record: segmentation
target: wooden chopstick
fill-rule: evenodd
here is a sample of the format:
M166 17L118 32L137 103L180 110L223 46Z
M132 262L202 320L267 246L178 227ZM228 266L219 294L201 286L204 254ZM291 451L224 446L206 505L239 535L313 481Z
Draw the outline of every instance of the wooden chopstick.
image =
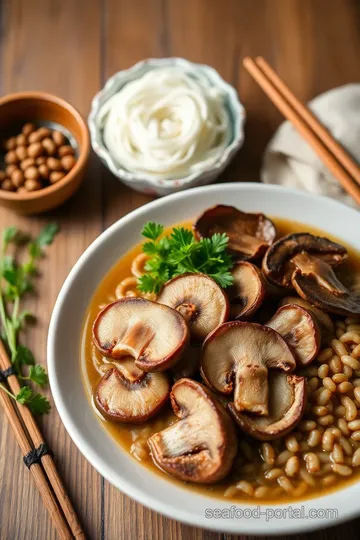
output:
M42 467L40 463L34 463L30 468L35 483L39 490L45 505L62 540L72 540L72 536L55 497L47 480ZM14 408L10 398L2 389L0 392L0 402L2 403L5 413L14 433L18 443L24 456L28 454L33 449L29 441L18 416Z
M317 133L314 132L304 115L299 114L299 106L296 110L293 105L295 96L291 103L281 91L283 89L281 85L273 83L273 79L269 79L266 73L262 70L263 62L258 65L251 57L245 57L243 61L244 66L278 109L294 126L310 145L324 163L338 180L350 196L360 205L360 186L356 180L357 176L351 176L344 168L336 157L334 152L326 145L326 140L332 138L328 131L326 138L323 137L322 130L317 127ZM336 153L339 155L339 149L342 154L347 154L340 146ZM313 116L312 123L320 124L317 119ZM350 156L346 160L342 157L342 164L346 161L349 165ZM286 90L291 93L289 89ZM353 164L352 167L357 165Z
M70 538L74 537L80 540L85 540L85 536L75 511L67 494L52 457L49 453L41 457L41 462L45 470L46 474L71 530L72 536L65 538ZM17 408L35 448L37 448L45 442L41 433L29 408L16 402ZM5 370L12 366L5 347L0 339L0 368ZM20 384L15 374L8 377L8 384L12 392L16 395L20 390ZM47 485L46 477L44 476L46 484ZM35 465L31 465L32 470ZM14 406L12 408L15 414ZM0 395L4 393L0 391Z
M286 84L282 80L266 61L263 57L256 57L256 64L261 68L268 78L278 89L298 113L309 125L314 132L323 142L341 164L360 186L360 168L340 144L333 137L325 127L303 103L294 95Z

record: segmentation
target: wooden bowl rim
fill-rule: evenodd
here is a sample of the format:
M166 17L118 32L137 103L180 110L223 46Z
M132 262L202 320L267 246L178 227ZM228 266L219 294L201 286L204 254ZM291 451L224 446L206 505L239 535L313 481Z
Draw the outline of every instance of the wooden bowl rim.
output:
M74 117L80 129L83 140L83 144L78 146L79 150L79 156L74 167L58 182L50 186L32 192L24 193L10 192L0 189L0 199L12 201L33 201L54 193L66 185L72 182L77 175L86 165L90 152L90 138L87 126L79 111L72 105L65 100L53 94L41 91L27 91L23 92L12 93L0 98L0 108L4 105L13 102L31 99L32 100L38 100L47 101L58 105L63 108Z

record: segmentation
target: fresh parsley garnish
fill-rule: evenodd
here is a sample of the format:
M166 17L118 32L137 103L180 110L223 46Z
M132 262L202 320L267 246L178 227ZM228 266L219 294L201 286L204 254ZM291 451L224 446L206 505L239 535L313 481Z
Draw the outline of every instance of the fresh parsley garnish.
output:
M145 266L145 272L138 280L138 289L145 293L158 293L165 282L174 277L188 272L193 273L203 273L209 275L224 289L234 282L230 271L233 265L232 257L227 253L228 238L225 233L221 234L217 233L210 238L203 238L197 241L191 231L183 227L174 227L170 235L162 236L164 229L163 225L148 221L144 227L141 234L149 240L143 244L142 250L149 257Z
M0 248L0 318L2 326L1 336L9 350L12 364L15 368L18 378L23 381L30 381L42 387L48 384L48 377L44 368L36 363L33 354L29 348L19 343L19 333L34 316L28 311L20 311L20 301L26 293L33 291L34 287L33 281L37 271L37 263L42 256L44 247L52 243L59 229L57 223L50 223L44 227L37 238L32 239L13 226L6 228L2 234ZM50 404L46 397L40 394L36 393L27 385L22 386L19 393L15 395L8 391L4 385L0 383L0 388L18 402L29 407L34 414L47 414L50 409ZM13 255L8 254L9 247L12 243L22 247L27 246L27 257L24 262L18 263Z

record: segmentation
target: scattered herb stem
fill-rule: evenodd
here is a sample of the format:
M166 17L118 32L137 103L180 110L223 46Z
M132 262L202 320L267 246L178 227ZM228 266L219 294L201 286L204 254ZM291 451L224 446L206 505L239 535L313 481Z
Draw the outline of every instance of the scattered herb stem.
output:
M32 240L22 234L14 227L9 227L4 230L1 237L0 254L0 319L2 327L2 338L10 353L11 362L19 379L23 381L30 381L42 387L47 385L48 378L44 368L40 365L35 363L35 359L30 349L19 343L19 333L24 327L27 319L33 316L27 311L20 312L20 305L22 297L27 293L33 291L33 282L37 272L36 264L43 255L43 248L52 243L58 230L58 224L51 223L44 227L37 239ZM6 392L11 397L20 403L29 406L34 414L44 414L49 412L50 404L45 396L39 393L35 393L29 386L23 385L17 395L11 393L4 384L0 384L0 389ZM7 254L10 243L18 246L27 247L28 258L24 263L18 264L14 256ZM27 375L23 372L26 366L28 368Z

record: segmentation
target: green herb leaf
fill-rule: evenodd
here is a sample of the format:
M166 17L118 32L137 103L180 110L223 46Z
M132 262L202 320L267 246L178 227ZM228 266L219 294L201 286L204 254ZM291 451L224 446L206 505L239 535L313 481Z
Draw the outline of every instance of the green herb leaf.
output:
M32 390L27 386L23 386L15 397L18 402L24 405L25 404L29 403L32 398L33 394Z
M18 230L15 226L11 226L6 228L5 228L3 232L3 241L5 244L9 244L10 242L14 240L18 232Z
M55 237L59 230L59 225L56 223L48 223L42 230L36 240L36 244L38 244L38 246L43 247L52 243Z
M143 274L138 280L138 289L142 292L146 293L150 293L157 290L157 282L156 278L148 274Z
M143 228L141 232L143 236L152 240L157 240L159 236L163 233L164 229L163 225L154 223L155 222L147 222Z
M33 365L35 364L35 360L33 355L31 351L28 347L22 345L18 345L16 357L16 361L17 365Z
M48 382L48 377L46 373L44 368L40 365L36 364L38 365L32 365L30 368L29 375L29 379L37 384L41 386L45 386Z
M233 261L227 251L228 241L228 235L216 233L210 238L204 238L198 241L194 238L192 231L183 227L175 227L169 236L159 237L163 232L164 226L149 221L145 226L142 234L151 240L143 245L143 251L149 258L145 265L146 274L140 277L138 281L138 287L142 292L151 293L158 293L165 282L175 276L189 272L194 273L203 273L212 277L221 287L225 288L231 285L233 281L230 271L233 265Z
M143 244L142 249L145 254L152 255L159 253L159 245L151 241L152 242L147 242Z
M51 408L51 406L47 398L44 396L40 394L36 394L31 400L29 404L31 411L36 415L41 415L48 414Z
M28 247L28 250L30 255L32 259L40 258L42 254L41 245L37 241L35 242L31 242Z

